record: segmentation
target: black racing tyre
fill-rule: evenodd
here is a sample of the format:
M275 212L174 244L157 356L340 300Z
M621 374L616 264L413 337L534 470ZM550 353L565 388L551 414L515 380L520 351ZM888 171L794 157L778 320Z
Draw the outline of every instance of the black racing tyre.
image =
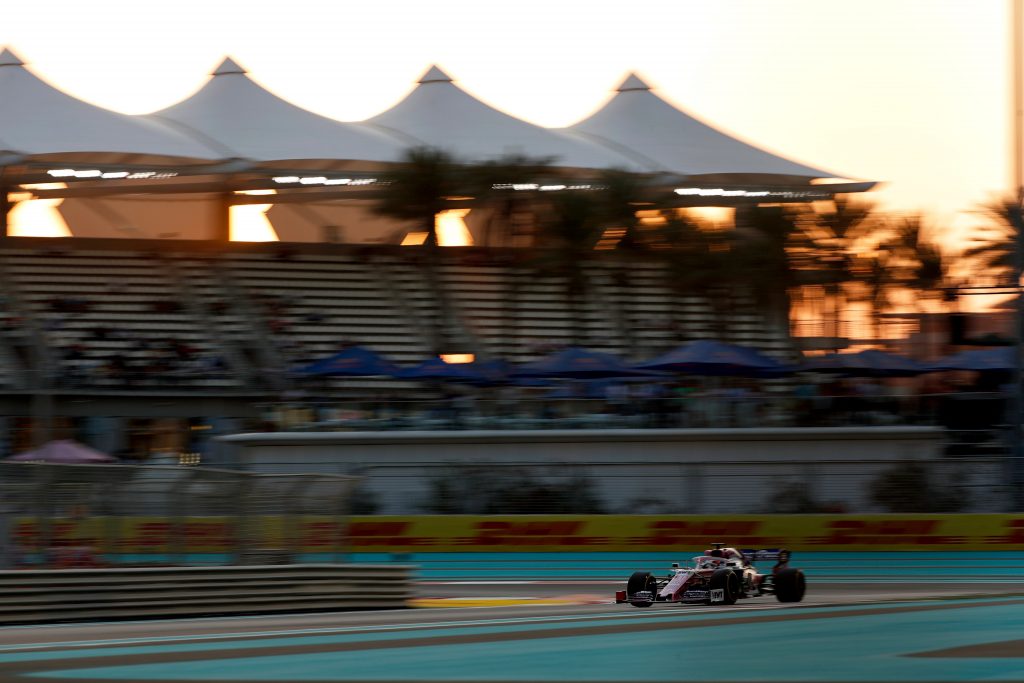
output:
M709 596L708 604L720 604L731 605L735 603L741 591L741 585L736 573L731 569L723 568L715 571L710 577L709 586L711 590L721 589L724 593L724 601L712 603Z
M792 568L784 568L775 573L773 580L776 598L780 602L801 602L805 594L806 588L806 581L804 573L800 569Z
M650 607L656 599L658 590L657 581L655 577L649 572L634 572L630 577L627 583L626 591L627 595L627 600L632 605L636 607ZM642 591L646 591L650 593L652 600L634 600L633 595Z

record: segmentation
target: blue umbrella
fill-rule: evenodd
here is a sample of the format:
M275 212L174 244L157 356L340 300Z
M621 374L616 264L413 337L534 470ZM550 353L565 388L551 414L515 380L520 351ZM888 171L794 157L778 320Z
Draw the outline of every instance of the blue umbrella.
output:
M310 376L385 376L398 377L402 375L402 370L398 367L372 350L361 346L350 346L338 353L293 370L294 374Z
M593 379L639 377L658 377L661 373L631 367L614 355L590 350L578 347L569 347L538 360L522 365L510 374L515 378L554 378Z
M496 383L501 381L505 375L502 362L497 360L466 363L448 363L439 357L434 357L412 368L402 370L402 377L409 379L436 380L441 381L459 381L477 383Z
M616 382L605 380L585 380L580 382L563 384L553 389L544 396L548 399L605 399L607 396L608 387Z
M865 350L856 353L832 354L810 359L797 369L803 371L830 373L848 376L873 377L905 377L919 375L928 371L927 367L911 359L899 355L876 350Z
M1015 369L1016 359L1015 355L1016 347L996 347L994 348L964 351L942 359L931 365L929 369L934 371L951 370L997 371L1010 371Z
M684 345L654 359L637 365L638 368L710 376L774 377L788 374L789 368L766 356L752 348L708 340L701 340Z

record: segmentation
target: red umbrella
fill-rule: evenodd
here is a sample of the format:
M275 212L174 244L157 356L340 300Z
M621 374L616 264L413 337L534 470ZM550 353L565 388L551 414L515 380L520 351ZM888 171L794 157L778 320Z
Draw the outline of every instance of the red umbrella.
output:
M75 464L113 462L117 461L115 457L88 447L71 440L56 440L47 443L36 450L20 453L5 459L9 461L30 462L28 461L67 464Z

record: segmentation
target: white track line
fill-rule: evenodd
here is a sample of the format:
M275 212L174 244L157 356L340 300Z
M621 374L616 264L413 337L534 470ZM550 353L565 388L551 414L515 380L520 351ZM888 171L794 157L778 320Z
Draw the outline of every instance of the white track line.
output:
M336 634L387 631L420 630L446 628L495 626L563 621L669 618L683 614L729 614L716 607L666 607L652 611L617 612L586 615L561 615L431 622L416 624L395 624L305 629L291 629L276 631L259 631L194 635L158 636L132 638L21 644L23 645L0 646L0 652L28 651L49 648L83 648L109 646L169 643L187 641L221 640L326 634ZM742 612L787 609L776 605L740 605L731 607L730 611ZM798 603L802 607L827 606L835 603ZM481 609L474 607L452 607L451 611Z

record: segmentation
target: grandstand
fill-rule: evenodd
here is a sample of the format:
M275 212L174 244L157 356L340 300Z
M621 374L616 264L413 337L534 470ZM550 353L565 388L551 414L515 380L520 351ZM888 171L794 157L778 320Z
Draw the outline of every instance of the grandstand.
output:
M650 358L686 340L714 337L759 346L781 358L788 348L785 331L770 329L753 305L734 307L725 328L708 298L673 296L659 262L631 262L629 282L622 280L620 261L595 257L584 268L591 285L577 313L570 308L561 276L540 273L515 250L446 248L440 270L444 302L436 301L418 251L395 246L214 243L164 240L7 238L0 245L0 276L5 290L3 392L6 415L27 422L38 407L38 394L46 394L53 415L203 418L217 416L255 419L261 405L309 386L288 371L354 343L370 347L402 366L411 366L432 356L430 331L440 313L452 351L517 362L531 361L558 346L577 343L637 361ZM393 379L357 378L316 383L314 391L323 398L368 398L384 394L420 397L436 396L435 387ZM583 339L577 338L573 316L581 316ZM177 396L176 408L166 403Z
M301 382L289 371L352 343L369 347L402 365L417 364L439 351L514 362L530 361L558 346L576 344L643 361L687 340L713 338L756 346L782 359L789 353L788 330L775 328L739 286L728 294L681 294L670 287L666 265L654 256L625 259L596 250L579 264L587 285L570 298L565 273L537 267L535 250L492 239L481 226L494 208L476 201L466 222L466 246L439 249L436 260L424 250L400 246L413 225L372 214L387 173L405 164L410 147L427 146L447 150L459 164L501 161L509 155L555 159L538 180L558 179L554 185L528 185L532 192L592 189L591 180L610 167L631 171L672 199L672 207L756 205L761 202L807 202L873 187L762 150L716 130L665 101L635 75L629 75L602 110L573 127L547 130L478 101L436 66L428 70L406 98L387 111L360 122L339 122L308 112L264 89L228 58L196 94L159 112L132 117L98 108L60 92L32 73L12 51L0 52L0 180L0 339L0 395L9 434L20 435L57 416L70 420L175 418L186 432L221 418L258 427L263 404L297 396L330 398L437 395L429 385L391 379L354 379ZM234 208L265 203L271 208L259 216L272 243L232 242ZM25 210L43 201L67 239L34 238Z
M49 357L59 369L53 384L80 388L181 386L208 391L281 388L267 381L267 371L286 376L286 369L335 352L351 342L368 346L401 364L412 365L432 355L426 331L445 307L453 350L524 363L559 345L581 344L640 361L687 340L716 337L786 353L786 331L768 328L751 301L733 309L724 329L713 301L703 296L677 297L669 288L663 266L654 260L629 262L629 282L621 279L622 262L594 257L584 268L590 285L581 311L584 339L575 338L563 277L537 271L512 250L446 249L440 270L445 302L437 302L426 282L426 266L415 250L385 246L245 244L219 245L200 242L77 239L62 241L11 237L0 246L0 271L7 293L7 335L21 334L24 339L8 368L7 387L27 389L43 381L33 363ZM189 347L189 353L158 373L142 372L134 379L97 371L98 364L120 356L133 368L161 357L154 346L173 342Z

